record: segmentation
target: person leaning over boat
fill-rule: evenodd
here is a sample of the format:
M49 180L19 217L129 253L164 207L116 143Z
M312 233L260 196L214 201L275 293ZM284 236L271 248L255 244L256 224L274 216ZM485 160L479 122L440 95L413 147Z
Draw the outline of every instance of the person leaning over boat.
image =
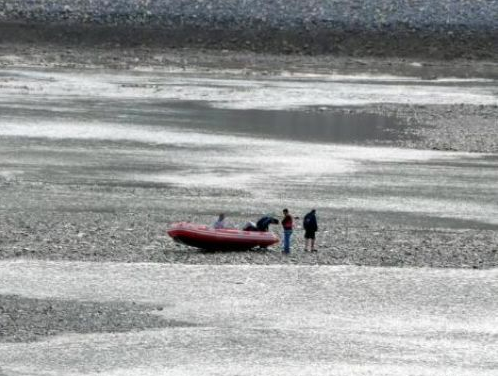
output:
M213 228L216 229L222 229L226 228L225 218L225 214L224 213L220 213L217 220L213 225Z
M293 218L290 214L288 210L289 209L284 209L283 212L284 217L281 223L282 223L283 228L284 232L283 253L288 254L290 253L291 237L293 230Z
M262 217L255 223L250 221L245 224L243 228L244 231L251 231L268 232L269 230L269 226L272 224L279 224L279 220L269 215L266 215Z
M256 225L257 231L268 232L269 230L269 226L272 224L278 224L279 220L269 215L265 215L257 221Z
M305 239L305 251L316 252L315 245L315 234L318 230L317 220L316 215L316 210L314 209L308 213L304 216L303 223L303 227L305 231L304 237Z

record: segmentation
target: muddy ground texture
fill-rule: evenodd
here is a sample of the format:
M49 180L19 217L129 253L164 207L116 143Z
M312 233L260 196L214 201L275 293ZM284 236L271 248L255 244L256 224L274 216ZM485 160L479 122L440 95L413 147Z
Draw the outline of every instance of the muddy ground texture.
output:
M386 214L320 211L320 222L328 224L318 232L317 253L304 252L303 231L297 228L294 237L294 247L290 256L283 256L278 246L269 249L246 252L204 252L174 243L164 232L168 225L182 217L194 222L209 223L214 221L213 214L194 210L185 216L163 199L171 197L173 188L166 186L139 187L64 185L0 178L0 259L18 258L137 262L142 261L174 263L215 264L272 264L279 263L336 265L341 264L395 266L489 268L498 266L498 231L496 226L462 222L448 227L420 217L420 225L404 224ZM4 45L0 46L0 67L25 66L47 67L124 69L143 68L176 68L210 70L232 69L250 74L270 74L284 71L308 71L328 73L338 70L354 72L360 70L376 73L397 73L430 79L445 76L496 78L498 65L494 62L461 60L452 62L416 61L401 59L371 59L266 55L247 53L215 53L200 50L129 49L82 49L49 45ZM381 104L363 107L310 109L310 111L368 112L391 115L408 124L406 137L390 143L394 146L428 149L498 153L498 106L445 105L420 106ZM256 219L261 213L234 208L227 216L237 224ZM203 199L210 199L211 192L198 192Z
M80 46L73 44L42 42L0 41L0 68L14 64L40 67L95 68L125 69L146 68L170 68L193 69L204 71L219 70L242 70L246 75L257 74L267 75L284 71L290 71L327 74L337 70L354 72L394 74L419 77L430 80L440 77L465 77L498 78L498 64L494 58L478 59L456 58L450 60L436 59L426 56L415 57L393 56L359 56L328 54L311 55L298 54L258 53L247 50L237 50L227 49L217 50L194 47L171 48L142 45L130 47L118 45L108 45Z
M129 48L85 48L55 44L13 44L5 43L0 45L0 68L31 66L53 68L86 69L175 69L195 70L208 73L223 70L225 74L268 75L290 72L330 74L337 72L345 73L396 74L432 80L444 77L498 79L498 62L491 60L474 60L458 59L449 61L397 58L342 57L330 55L309 56L297 55L278 55L224 50L220 52L208 50L186 48L182 49L170 49L145 47ZM309 111L325 111L343 113L370 113L396 117L400 123L405 124L405 136L397 140L384 141L385 145L423 149L461 151L487 153L498 153L498 106L452 105L402 105L385 103L358 107L320 107Z
M62 333L127 332L127 331L169 327L184 327L195 326L190 323L164 319L159 314L165 307L140 304L132 302L87 302L67 300L26 298L15 295L0 295L0 342L30 342Z

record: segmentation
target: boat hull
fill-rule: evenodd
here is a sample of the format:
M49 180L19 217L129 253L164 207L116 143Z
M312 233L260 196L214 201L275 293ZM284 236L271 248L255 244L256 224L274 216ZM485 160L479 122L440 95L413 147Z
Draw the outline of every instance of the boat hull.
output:
M171 228L166 232L176 241L187 245L206 250L246 250L257 247L267 247L278 242L279 238L274 234L270 232L246 231L234 229L214 229L207 226L182 222L173 224Z

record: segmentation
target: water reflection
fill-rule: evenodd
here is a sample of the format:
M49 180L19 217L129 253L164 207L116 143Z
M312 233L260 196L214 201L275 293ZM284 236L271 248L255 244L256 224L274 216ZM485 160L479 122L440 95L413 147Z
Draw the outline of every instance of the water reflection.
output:
M0 103L0 110L5 117L53 121L57 119L70 122L74 120L108 122L135 125L148 125L200 130L206 132L237 134L312 142L343 143L358 143L369 141L395 140L399 138L405 126L393 118L374 114L342 113L323 111L319 108L310 108L306 110L274 110L213 108L209 103L193 101L186 102L164 101L157 100L153 101L75 100L45 99L34 102L30 101L13 103L9 102Z
M267 136L279 139L341 143L354 143L378 140L393 140L399 137L400 131L404 128L394 118L372 114L333 113L316 109L311 109L307 111L277 110L241 110L212 108L195 102L175 104L170 105L179 111L172 112L173 119L191 120L188 122L182 122L184 127L191 127L201 130L228 133L239 133L260 136Z

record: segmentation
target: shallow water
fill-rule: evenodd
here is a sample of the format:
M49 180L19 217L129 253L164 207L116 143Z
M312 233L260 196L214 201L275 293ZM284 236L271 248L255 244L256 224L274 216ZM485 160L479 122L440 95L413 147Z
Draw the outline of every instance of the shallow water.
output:
M45 100L50 99L63 100L78 98L134 100L156 100L205 101L216 108L248 109L277 109L302 108L308 106L352 106L376 103L425 104L447 104L462 103L467 104L498 105L496 93L497 84L495 80L446 78L439 80L424 80L413 77L404 77L360 74L352 75L318 75L294 73L271 76L245 75L244 72L216 71L209 73L177 70L167 71L140 71L62 70L55 71L25 68L14 70L4 70L1 78L2 100L19 100L29 94L31 98Z
M63 71L23 69L3 71L0 89L0 178L7 181L50 183L68 187L72 184L107 185L129 187L157 185L210 190L210 198L202 201L187 194L164 201L176 210L186 213L199 210L200 204L205 212L249 208L264 213L290 204L297 210L306 210L310 207L387 213L410 213L427 217L436 225L451 226L458 221L473 221L484 225L498 225L498 208L495 196L498 183L498 160L488 155L366 146L361 144L400 137L404 129L392 119L369 115L332 115L318 110L316 106L381 102L412 103L498 103L495 81L446 79L441 81L428 81L407 77L380 76L302 75L267 77L240 77L233 73ZM0 201L0 210L15 210L20 203ZM75 197L83 205L99 205L93 198Z
M126 100L121 101L115 100L97 101L84 100L80 101L58 99L43 101L37 100L36 104L13 102L6 101L0 104L0 109L5 119L35 118L39 121L53 121L57 119L71 119L75 121L87 121L91 120L133 125L144 124L165 128L174 127L184 130L197 130L203 132L249 135L255 137L269 137L277 139L310 142L355 143L369 141L396 139L405 128L394 119L382 115L343 113L326 113L323 109L311 108L305 111L299 110L259 110L251 109L245 110L214 108L205 103L196 101L186 102L147 100L134 101Z
M304 210L310 206L326 209L346 209L385 212L413 213L439 218L441 226L448 219L469 220L496 225L498 208L495 198L495 189L498 183L498 162L486 155L350 145L299 142L224 133L203 133L198 131L146 125L122 125L110 123L40 121L36 122L15 121L3 124L0 135L2 161L0 175L5 181L20 182L44 182L70 188L71 184L100 185L110 184L125 187L146 187L151 184L209 190L211 198L200 201L187 192L170 202L171 208L186 213L198 210L200 204L206 212L228 208L235 209L251 206L263 213L270 208L292 205L296 209ZM74 197L81 204L94 206L99 203L89 197ZM22 203L0 201L0 206L5 210L13 210ZM166 205L169 197L164 197Z
M159 313L170 320L180 319L199 326L195 327L139 330L127 333L70 334L44 339L39 342L14 344L0 343L0 363L7 374L40 375L215 375L219 374L268 375L302 374L313 375L493 375L498 365L498 326L497 311L498 275L496 270L483 271L393 268L260 266L192 266L145 264L49 262L23 260L12 262L0 261L0 294L19 294L27 297L106 301L130 301L152 303L164 309Z

